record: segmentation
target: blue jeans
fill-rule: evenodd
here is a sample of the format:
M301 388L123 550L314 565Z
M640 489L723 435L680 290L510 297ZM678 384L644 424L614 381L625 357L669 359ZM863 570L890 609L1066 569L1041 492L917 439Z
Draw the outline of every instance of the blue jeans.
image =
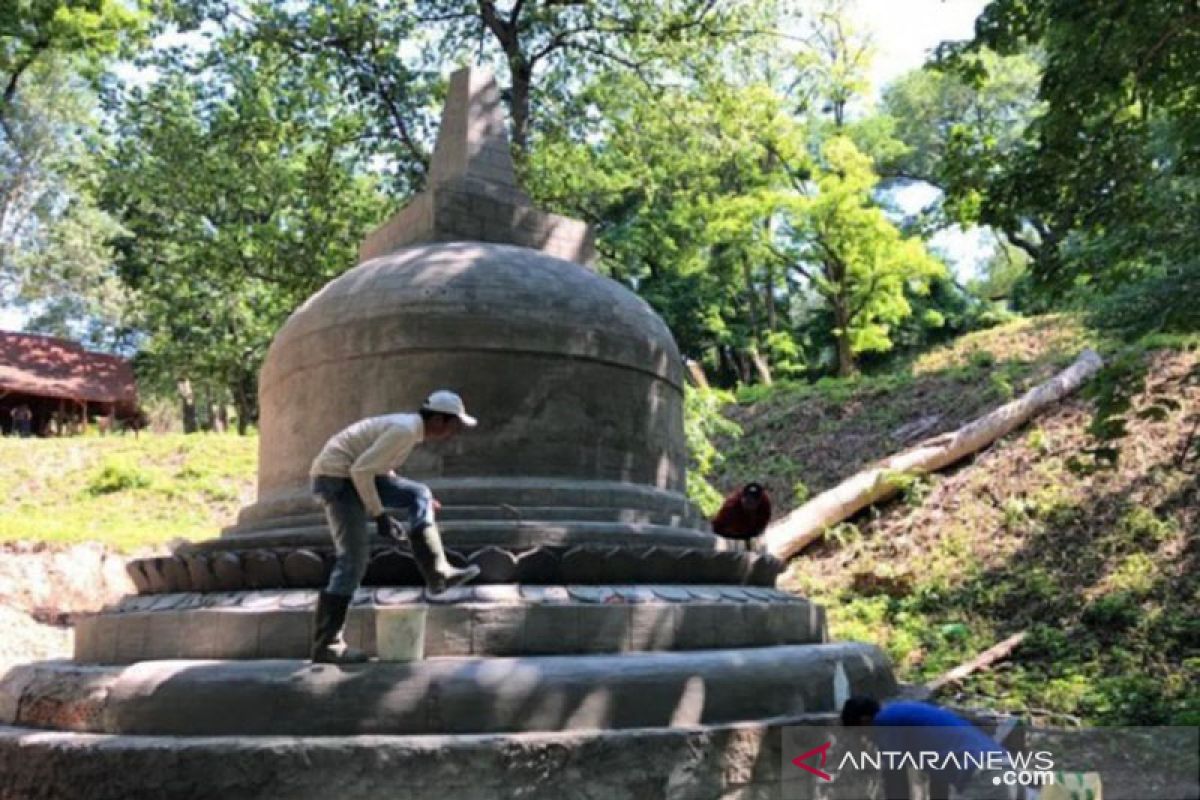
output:
M320 475L312 478L312 491L324 509L334 544L336 559L326 589L331 594L350 596L359 586L366 571L370 547L370 535L365 508L351 480L347 478ZM386 512L407 523L407 529L411 531L434 523L433 496L431 490L423 484L413 481L384 475L375 477L375 485Z

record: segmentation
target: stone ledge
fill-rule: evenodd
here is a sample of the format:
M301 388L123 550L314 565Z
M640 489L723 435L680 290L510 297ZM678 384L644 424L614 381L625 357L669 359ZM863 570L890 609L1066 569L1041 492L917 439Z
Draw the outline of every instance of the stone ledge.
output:
M478 584L546 584L671 583L773 586L784 565L779 559L764 553L653 546L580 545L513 548L492 546L446 550L452 563L475 564L481 568ZM188 549L177 554L129 561L126 568L139 594L314 588L324 587L333 563L332 547L247 548L222 539L223 550L212 547ZM376 546L372 551L364 583L369 586L419 586L423 582L407 546Z
M225 737L104 736L0 727L0 800L75 800L86 785L88 800L196 800L218 796L230 800L374 800L385 796L391 800L556 800L587 797L613 800L779 800L783 726L830 724L830 715L805 715L721 725L586 732L536 733L473 736ZM805 797L814 787L789 784L789 797ZM827 800L843 799L833 784L819 795Z
M818 643L826 641L825 610L803 599L777 590L723 586L484 586L460 588L431 598L419 589L363 589L357 593L346 625L347 642L375 656L376 610L420 606L426 609L426 656L500 656L671 651ZM130 596L102 613L81 618L76 625L75 660L85 663L126 664L144 660L188 658L243 659L303 659L309 652L316 591L296 591Z
M854 642L679 652L497 658L434 658L407 664L379 663L342 667L291 660L250 661L152 660L125 667L89 667L55 662L17 667L0 681L0 706L10 714L0 723L39 727L71 727L95 733L198 736L267 735L326 736L369 734L472 734L529 731L595 730L723 723L812 712L832 712L849 693L891 696L896 686L884 654L876 647Z

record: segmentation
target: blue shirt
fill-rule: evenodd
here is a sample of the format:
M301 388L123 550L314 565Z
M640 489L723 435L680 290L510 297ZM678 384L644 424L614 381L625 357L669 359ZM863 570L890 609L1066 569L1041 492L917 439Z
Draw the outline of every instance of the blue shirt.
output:
M944 777L957 786L964 784L976 772L975 763L986 763L987 753L1007 754L1006 750L981 730L953 712L927 703L904 701L887 704L873 720L873 737L879 750L909 752L915 756L920 752L936 752L941 760L953 753L956 760L963 765L963 769L949 769L941 771ZM921 728L929 730L894 730L898 728L914 729ZM969 754L972 763L965 763Z

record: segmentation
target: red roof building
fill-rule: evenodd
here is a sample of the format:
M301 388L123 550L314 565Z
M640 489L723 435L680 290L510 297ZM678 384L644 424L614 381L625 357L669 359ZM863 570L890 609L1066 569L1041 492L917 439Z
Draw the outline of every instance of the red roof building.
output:
M132 368L128 360L115 356L87 351L77 343L49 336L0 331L0 424L7 433L13 429L13 410L25 405L33 412L33 432L45 432L53 419L77 421L95 416L113 415L119 418L134 416L137 409L137 388Z

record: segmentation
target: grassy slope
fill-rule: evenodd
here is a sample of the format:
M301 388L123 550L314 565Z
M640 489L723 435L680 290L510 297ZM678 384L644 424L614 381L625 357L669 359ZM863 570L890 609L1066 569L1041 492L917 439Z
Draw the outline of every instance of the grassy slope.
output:
M160 544L177 537L203 539L217 535L221 527L232 522L239 507L253 499L257 457L257 438L232 435L143 435L136 439L130 436L90 437L38 440L0 439L0 463L6 464L6 491L0 499L0 540L24 539L67 543L89 540L102 542L127 551Z
M1200 405L1200 390L1184 381L1199 359L1195 352L1158 351L1144 397L1156 391L1181 398L1184 406L1162 421L1136 420L1122 445L1119 469L1081 476L1068 467L1068 459L1088 444L1089 401L1074 397L956 470L912 485L903 500L861 515L793 562L784 583L827 604L835 636L876 641L886 648L907 680L922 680L941 672L1017 630L1029 629L1033 636L1003 668L978 675L962 687L966 696L993 706L1078 716L1094 721L1196 721L1200 660L1196 552L1200 499L1195 463L1177 463ZM968 336L890 375L746 394L730 414L745 427L744 437L723 447L727 458L717 482L725 487L752 476L767 481L786 509L801 495L826 489L861 466L927 435L951 429L1042 379L1073 358L1087 337L1066 318L1040 318ZM43 440L0 439L0 462L8 466L8 490L0 500L0 538L69 542L95 539L128 550L179 538L212 538L252 496L258 440L234 436L147 436Z
M784 583L827 604L835 637L874 640L889 651L905 680L928 680L1016 631L1030 630L1030 638L1007 664L967 680L958 699L1029 712L1052 721L1074 716L1093 722L1188 722L1200 719L1200 632L1196 554L1200 517L1200 495L1195 462L1180 463L1200 407L1200 387L1187 377L1200 360L1194 349L1149 351L1149 379L1134 408L1156 394L1178 398L1183 405L1162 420L1133 419L1116 468L1082 474L1069 460L1090 444L1091 401L1073 397L954 471L913 483L904 499L864 513L792 562ZM1041 318L968 336L891 376L773 392L729 411L746 428L723 467L725 486L755 475L783 494L799 481L810 491L823 490L868 462L904 447L903 425L924 419L928 435L954 427L1044 377L1073 356L1086 337L1066 318Z

